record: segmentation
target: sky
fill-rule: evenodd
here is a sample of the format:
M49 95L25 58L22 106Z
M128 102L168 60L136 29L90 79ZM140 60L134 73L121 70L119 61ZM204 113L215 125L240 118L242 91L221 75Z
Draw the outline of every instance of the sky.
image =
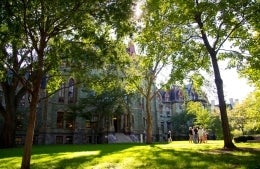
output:
M240 78L236 70L237 69L225 69L225 65L221 63L219 63L220 70L221 74L221 77L223 81L223 86L226 103L230 103L230 99L232 98L234 102L237 100L240 102L244 100L254 89L254 87L250 86L246 78ZM218 104L218 99L216 91L212 91L215 89L212 87L206 87L205 90L206 94L210 103L213 99L215 102L215 104ZM157 78L158 82L163 82L167 81L170 70L170 66L168 66L168 67L162 70L162 71ZM206 78L214 85L215 85L214 78L215 80L214 76L207 76Z
M227 70L222 67L221 70L221 74L223 82L224 91L226 102L229 103L229 99L232 98L235 100L238 99L239 102L243 101L254 89L254 87L253 87L248 84L248 80L245 78L240 78L236 70L237 69L233 69ZM211 97L211 99L217 100L217 98Z

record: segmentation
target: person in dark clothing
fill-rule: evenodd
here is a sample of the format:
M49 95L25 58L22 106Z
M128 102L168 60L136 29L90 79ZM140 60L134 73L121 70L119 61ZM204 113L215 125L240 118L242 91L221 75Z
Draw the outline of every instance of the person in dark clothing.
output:
M193 132L194 130L193 139L193 143L198 143L198 128L196 127L194 127Z
M193 128L191 127L189 127L189 143L192 143L193 141Z

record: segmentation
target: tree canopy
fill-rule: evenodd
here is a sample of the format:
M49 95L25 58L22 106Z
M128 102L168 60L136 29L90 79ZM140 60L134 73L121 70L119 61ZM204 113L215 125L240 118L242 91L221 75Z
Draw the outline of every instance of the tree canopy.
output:
M235 103L235 105L233 109L229 110L228 114L230 118L230 122L232 129L233 136L234 135L243 135L248 134L246 135L252 134L256 134L260 132L260 115L259 111L260 109L260 105L259 100L260 94L259 90L256 90L250 94L245 100L240 103Z
M249 22L257 8L258 2L249 0L241 1L230 0L212 1L197 0L193 1L181 0L169 0L165 1L149 0L147 2L149 9L156 11L153 16L161 16L158 17L151 18L150 22L161 22L162 19L167 24L163 25L160 29L171 34L171 43L175 44L176 48L172 49L172 65L173 63L171 78L174 82L177 78L183 79L192 72L202 69L208 71L213 70L218 96L224 139L224 147L231 149L235 147L232 142L229 127L223 88L223 83L218 64L218 60L228 58L238 60L245 55L240 54L239 56L235 50L230 50L225 48L228 43L234 46L242 46L239 42L246 41L248 37L252 37L252 32L247 30L251 28Z
M36 116L36 108L39 101L39 93L42 81L47 75L49 82L61 77L60 66L64 63L69 66L76 68L89 68L90 66L97 65L101 66L105 59L109 54L114 56L114 53L109 53L106 47L112 39L108 35L109 31L114 32L115 37L114 41L127 34L131 29L132 1L126 0L115 1L105 0L92 1L78 0L70 0L40 1L36 0L32 1L23 1L3 0L0 5L1 9L1 23L0 27L1 41L0 43L1 47L0 60L2 64L0 68L1 72L3 92L5 96L7 110L1 105L1 114L8 123L4 125L13 132L15 128L15 120L16 106L20 98L25 92L29 93L30 99L30 105L29 120L25 143L24 154L21 168L29 168L30 162L31 147L33 138ZM18 89L18 84L23 86Z

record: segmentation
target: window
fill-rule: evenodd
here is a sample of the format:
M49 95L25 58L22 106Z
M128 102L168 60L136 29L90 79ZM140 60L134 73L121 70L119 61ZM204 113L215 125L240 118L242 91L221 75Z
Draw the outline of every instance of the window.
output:
M165 94L165 101L168 102L169 100L169 93L167 91Z
M16 129L18 130L22 130L23 128L23 123L22 123L24 120L23 116L20 114L19 113L16 117Z
M73 137L71 136L66 136L66 144L72 144L73 142Z
M163 134L164 132L164 122L161 122L161 128Z
M92 122L91 127L94 129L98 128L97 127L97 122Z
M91 125L90 120L86 120L86 128L91 128Z
M172 126L172 124L169 120L167 123L167 130L171 130Z
M59 96L58 101L60 103L64 103L65 97L65 85L64 82L61 86L60 91L59 89L58 98Z
M56 144L63 144L63 136L56 136Z
M127 114L127 115L126 119L127 117L126 122L127 122L126 127L129 127L130 125L130 121L131 123L130 118L131 117L130 114Z
M16 137L15 140L16 145L22 145L23 143L22 137Z
M92 116L92 121L94 122L98 121L98 116Z
M170 113L170 107L167 106L165 111L166 111L167 118L168 116L169 118L171 114Z
M63 128L64 122L64 112L57 112L57 128Z
M21 99L19 103L19 106L24 107L26 102L26 95L24 95Z
M66 122L66 129L74 129L74 120L70 119L67 119Z
M69 85L68 96L68 102L70 103L74 103L75 101L75 93L74 84L74 80L72 77L69 81Z
M170 111L167 111L166 113L168 118L169 117L171 116Z
M87 135L85 136L86 140L86 143L91 143L92 141L92 137Z
M139 99L140 103L140 107L143 111L145 106L145 104L144 106L145 101L143 97L142 97L140 98Z

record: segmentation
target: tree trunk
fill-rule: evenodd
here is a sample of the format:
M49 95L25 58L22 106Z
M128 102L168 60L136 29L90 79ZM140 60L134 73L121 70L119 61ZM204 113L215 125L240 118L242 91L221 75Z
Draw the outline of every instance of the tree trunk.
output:
M210 44L207 36L204 30L204 27L202 22L201 17L202 12L196 12L194 16L195 20L197 23L200 29L203 41L206 48L211 58L213 69L214 70L215 82L217 89L219 103L219 107L221 116L222 127L224 139L224 148L233 149L235 148L235 146L232 141L228 120L226 106L224 95L223 86L223 81L222 81L219 69L217 58L217 53L214 48L212 48ZM198 3L198 1L195 2Z
M1 133L0 140L0 147L5 148L10 148L15 146L15 140L16 122L16 111L17 105L15 102L15 94L16 88L13 87L6 84L3 84L2 87L4 91L4 92L6 107L1 106L1 113L3 116L4 120L3 129Z
M3 148L11 148L15 146L15 128L16 130L15 125L16 127L15 123L15 119L13 119L8 113L8 115L4 117L4 120L3 129L1 133L0 140L0 147Z
M233 149L237 147L233 144L232 139L230 132L230 129L228 121L226 106L224 95L223 86L223 81L222 81L220 73L218 64L217 59L215 52L211 52L210 54L214 71L215 78L215 82L217 89L219 104L220 113L221 115L222 127L224 139L224 148L227 149Z
M151 108L151 102L148 96L146 99L146 114L147 118L146 120L147 124L146 135L146 144L151 144L152 142L152 123Z
M32 95L32 99L30 103L30 108L28 124L25 141L23 156L22 161L21 169L29 169L30 167L31 152L32 148L34 133L35 124L36 120L36 115L38 100L38 90L36 90Z

